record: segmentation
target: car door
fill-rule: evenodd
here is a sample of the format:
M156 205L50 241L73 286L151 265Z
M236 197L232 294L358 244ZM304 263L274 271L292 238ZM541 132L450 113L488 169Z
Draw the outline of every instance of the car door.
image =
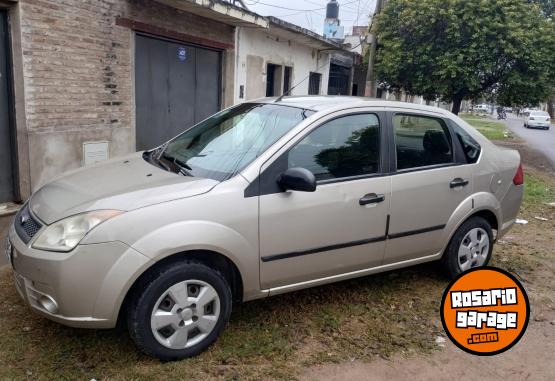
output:
M391 113L392 135L392 157L395 173L391 178L392 194L391 198L389 231L384 265L414 259L439 253L443 248L442 234L443 230L454 211L473 191L472 166L463 165L458 156L458 150L446 121L439 116L433 114Z
M390 193L390 179L382 175L387 164L384 160L386 156L382 148L386 140L382 121L386 114L367 112L350 112L331 115L304 133L277 153L278 158L262 168L260 179L259 212L260 261L260 281L263 289L287 286L380 265L383 259L385 244L385 233ZM303 167L314 173L317 181L315 192L282 191L276 183L279 174L292 167Z

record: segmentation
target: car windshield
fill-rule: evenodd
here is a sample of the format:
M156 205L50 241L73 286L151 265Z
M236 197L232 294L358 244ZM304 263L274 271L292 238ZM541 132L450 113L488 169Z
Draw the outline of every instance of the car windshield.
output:
M186 131L166 144L163 151L158 155L160 159L180 168L181 172L189 175L222 181L229 178L245 167L286 133L313 113L315 111L275 104L245 103L216 114Z

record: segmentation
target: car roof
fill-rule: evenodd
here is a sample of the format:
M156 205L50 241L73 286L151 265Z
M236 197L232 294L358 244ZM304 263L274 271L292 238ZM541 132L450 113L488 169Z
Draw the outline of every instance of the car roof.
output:
M263 98L251 101L257 103L274 103L286 106L296 107L318 111L323 111L333 109L340 107L344 108L365 107L381 107L402 108L414 110L424 110L437 113L448 114L449 112L443 109L431 106L405 102L395 101L390 101L374 98L350 96L288 96L280 98L278 97Z

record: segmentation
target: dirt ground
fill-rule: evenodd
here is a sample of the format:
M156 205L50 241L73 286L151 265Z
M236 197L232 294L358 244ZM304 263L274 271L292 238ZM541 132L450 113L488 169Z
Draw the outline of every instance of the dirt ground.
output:
M516 225L509 234L498 242L495 252L496 260L503 263L506 259L504 252L525 255L530 254L533 258L532 264L521 266L517 274L529 294L531 305L531 319L527 330L520 342L507 352L494 356L474 356L461 351L444 336L445 342L438 343L440 350L427 355L405 356L398 354L390 358L382 358L369 362L353 361L334 364L318 365L306 369L299 378L303 380L333 381L338 380L366 380L411 381L439 379L473 380L477 379L492 380L555 380L555 254L553 249L555 241L555 208L547 206L542 209L542 216L550 221L542 221L535 219L538 213L538 209L528 215L525 209L522 217L530 221L528 225ZM531 149L520 141L510 141L497 143L520 151L523 162L527 169L537 170L550 176L555 175L555 170L540 152ZM523 272L522 267L529 269Z
M0 267L1 267L7 264L7 260L2 250L3 250L4 246L4 240L8 233L9 225L10 224L13 217L14 216L0 216L0 251L2 251L0 254Z

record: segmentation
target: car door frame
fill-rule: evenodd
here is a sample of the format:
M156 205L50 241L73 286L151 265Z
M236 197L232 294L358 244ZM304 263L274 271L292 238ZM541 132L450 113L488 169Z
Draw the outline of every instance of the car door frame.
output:
M390 159L391 155L390 150L391 129L390 122L384 107L361 106L343 110L331 112L322 116L299 131L280 147L275 149L271 156L259 165L256 178L251 182L244 192L245 197L256 197L264 195L284 192L279 186L276 181L277 177L287 169L286 154L297 144L312 132L324 124L338 118L352 115L367 114L373 114L377 115L380 125L380 172L375 174L364 175L317 181L317 185L356 180L377 177L389 176L392 172Z
M391 174L394 175L437 168L450 167L469 164L454 130L453 126L454 122L440 113L436 113L429 111L424 111L420 110L396 108L397 109L389 108L386 112L389 125L389 136L388 147L390 155L389 159ZM417 167L404 170L397 170L397 161L395 135L393 119L396 115L413 115L419 117L423 117L439 119L445 124L449 133L453 150L453 163L441 164L427 166Z
M320 180L317 184L321 186L334 183L390 176L391 172L390 161L390 135L391 127L385 106L361 106L333 111L323 115L303 128L273 152L270 157L260 164L257 171L258 175L244 191L244 197L255 197L284 192L277 183L277 177L288 168L287 153L307 136L318 128L335 119L352 115L369 114L375 114L378 118L380 125L380 169L377 173L365 175L345 177L340 179ZM326 283L330 283L338 280L356 277L380 267L380 265L351 272L334 274L328 277L309 280L304 282L281 286L268 289L272 295ZM261 243L259 239L259 266L263 263L261 252ZM387 220L384 226L384 242L387 235Z
M422 172L436 169L451 168L468 165L473 165L479 162L480 158L474 163L469 163L458 138L457 138L455 129L456 123L441 113L436 113L432 111L411 109L407 108L388 108L386 113L390 128L389 151L390 155L389 159L392 179L395 176L415 172ZM395 135L393 119L397 115L406 115L420 117L434 118L442 121L448 132L453 152L453 161L449 163L425 166L399 170L397 168L397 156ZM388 225L387 241L399 238L427 233L436 230L444 230L448 223L448 221L441 225L426 227L418 229L390 234ZM438 254L434 253L427 256L418 257L397 262L387 263L387 245L383 265L386 266L393 266L398 263L402 264L408 261L418 263L428 260L433 260ZM391 202L394 202L394 190L392 181L392 198ZM391 215L387 220L391 222ZM470 194L474 193L471 189ZM473 179L470 184L473 185Z

